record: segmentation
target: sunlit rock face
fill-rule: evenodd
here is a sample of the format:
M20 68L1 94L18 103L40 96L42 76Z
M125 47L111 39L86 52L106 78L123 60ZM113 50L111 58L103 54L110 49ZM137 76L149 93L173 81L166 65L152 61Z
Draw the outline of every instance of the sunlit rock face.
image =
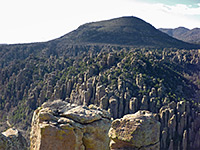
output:
M55 100L57 101L49 102L45 103L35 111L33 116L32 123L31 135L30 137L31 145L30 149L33 150L76 150L83 150L87 149L94 150L108 150L110 141L108 136L108 132L111 124L110 115L105 111L93 105L87 107L83 106L79 106L65 102L60 100Z
M109 137L111 138L111 142L110 144L111 150L130 150L128 149L135 150L141 149L144 150L150 150L148 149L159 150L160 148L160 144L159 140L160 134L160 123L159 123L151 112L144 110L140 110L142 111L139 111L134 114L125 115L123 118L114 120L112 123L111 128L109 131Z

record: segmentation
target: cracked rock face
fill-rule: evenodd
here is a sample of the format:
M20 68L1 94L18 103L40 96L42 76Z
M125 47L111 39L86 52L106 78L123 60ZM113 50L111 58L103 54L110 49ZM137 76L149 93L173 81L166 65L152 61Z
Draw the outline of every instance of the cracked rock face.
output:
M140 149L144 150L148 150L152 149L155 150L159 150L160 148L159 138L160 134L160 124L156 119L153 114L148 111L143 110L133 114L125 115L123 118L114 120L112 123L111 128L109 131L109 137L111 138L111 142L110 144L111 150L129 150L127 149L136 150Z
M108 150L110 141L108 136L108 132L111 124L110 115L105 111L95 106L91 105L88 107L83 106L79 106L58 100L54 101L45 103L35 111L33 116L30 140L31 142L31 150L56 150L54 149L61 150L86 150L84 149L93 150Z

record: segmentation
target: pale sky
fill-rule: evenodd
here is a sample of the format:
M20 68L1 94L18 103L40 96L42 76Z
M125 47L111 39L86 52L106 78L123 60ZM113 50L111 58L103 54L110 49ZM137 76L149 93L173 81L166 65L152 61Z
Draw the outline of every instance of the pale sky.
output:
M151 24L157 28L175 28L181 26L191 29L196 27L200 27L200 0L0 0L0 43L8 43L6 44L21 43L36 42L52 40L52 39L57 38L77 28L81 25L85 23L103 20L125 16L135 16L140 18Z

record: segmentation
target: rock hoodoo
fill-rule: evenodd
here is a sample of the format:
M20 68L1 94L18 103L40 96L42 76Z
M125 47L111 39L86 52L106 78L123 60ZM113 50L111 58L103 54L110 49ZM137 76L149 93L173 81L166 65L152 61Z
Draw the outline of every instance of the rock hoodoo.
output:
M33 116L32 123L31 135L30 139L31 143L31 150L53 150L57 149L58 150L83 150L87 149L92 150L108 150L110 141L108 136L108 132L111 124L110 115L105 111L93 105L87 107L83 106L79 106L65 102L60 100L57 100L52 102L47 102L45 103L35 111Z
M133 114L125 115L123 118L114 120L112 123L111 128L109 131L109 136L111 140L110 146L111 150L127 150L131 149L132 150L136 150L140 149L147 150L153 149L154 150L159 150L160 148L159 135L160 137L160 124L156 119L153 114L148 111L143 110Z

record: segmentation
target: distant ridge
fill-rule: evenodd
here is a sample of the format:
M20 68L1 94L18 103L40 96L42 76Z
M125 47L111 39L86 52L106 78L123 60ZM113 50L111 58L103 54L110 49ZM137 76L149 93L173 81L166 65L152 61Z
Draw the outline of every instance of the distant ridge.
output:
M169 35L170 36L171 36L178 39L189 43L200 44L200 28L196 28L192 29L191 30L184 27L180 27L172 29L168 28L170 29L164 28L160 28L159 30Z
M126 45L141 46L162 47L166 47L187 48L196 48L199 46L195 45L186 43L173 38L161 32L154 27L150 24L136 17L130 16L132 17L122 17L109 20L102 21L89 23L82 25L77 29L61 37L59 40L72 43L86 43L111 44Z
M108 45L124 47L124 46L141 48L145 47L154 48L167 48L190 49L199 49L200 45L192 44L181 41L174 38L160 31L148 23L139 18L131 16L132 17L124 17L116 18L108 20L89 23L82 25L72 32L68 33L61 37L47 42L32 43L20 44L4 44L0 45L0 68L6 66L14 60L23 60L31 55L38 56L43 56L48 57L51 55L57 55L68 54L69 56L76 55L80 51L80 47L83 47L93 45L100 46ZM89 51L86 47L84 51Z

